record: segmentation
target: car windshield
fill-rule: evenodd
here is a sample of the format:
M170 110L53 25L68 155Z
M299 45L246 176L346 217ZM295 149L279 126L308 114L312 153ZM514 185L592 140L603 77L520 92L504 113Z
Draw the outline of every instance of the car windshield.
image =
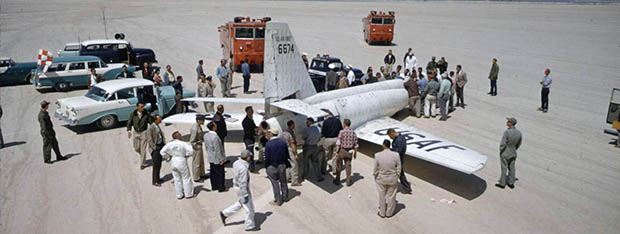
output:
M328 65L327 61L319 60L313 60L311 65L310 68L311 69L323 71L326 71L328 69Z
M102 68L105 68L109 66L104 62L100 60L99 62L100 62Z
M78 44L69 44L71 45L66 45L64 49L64 51L79 51L80 47L80 45Z
M95 86L90 89L85 96L92 99L96 101L105 101L107 96L107 91L98 87Z

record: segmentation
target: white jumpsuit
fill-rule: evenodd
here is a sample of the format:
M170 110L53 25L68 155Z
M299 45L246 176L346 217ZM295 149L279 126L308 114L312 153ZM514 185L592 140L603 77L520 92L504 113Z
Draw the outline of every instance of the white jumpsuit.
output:
M249 172L248 170L249 164L246 160L239 159L233 163L233 182L234 186L237 190L237 194L238 200L233 204L224 210L222 212L224 216L228 217L232 215L243 207L246 211L245 220L245 230L255 229L254 214L254 208L253 204L252 197L249 187Z
M193 185L187 161L187 158L193 154L193 149L189 143L178 140L173 141L168 143L161 149L160 153L162 156L167 155L171 155L172 157L171 161L172 173L174 181L176 193L176 197L180 199L184 197L189 198L193 197Z

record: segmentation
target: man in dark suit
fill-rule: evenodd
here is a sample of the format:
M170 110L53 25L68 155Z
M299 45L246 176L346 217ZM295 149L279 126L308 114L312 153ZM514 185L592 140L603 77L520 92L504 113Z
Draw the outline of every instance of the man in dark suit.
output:
M53 149L55 154L58 161L62 160L66 160L68 158L63 157L59 149L58 142L55 136L55 132L51 120L47 111L50 103L44 100L40 104L41 110L38 115L38 120L41 128L40 132L43 138L43 146L44 162L51 165L51 149Z
M217 130L216 132L218 136L222 142L222 144L224 144L224 140L227 135L227 128L224 116L223 115L224 111L224 107L221 104L217 106L217 110L214 116L212 121L217 125Z
M126 65L123 65L121 73L118 76L118 78L135 78L135 74L134 76L133 72L129 72Z
M165 139L162 130L159 125L162 120L161 115L155 114L153 118L153 122L147 130L147 135L149 146L151 150L151 155L153 163L152 184L157 187L161 186L160 172L162 161L162 155L159 153L165 144Z

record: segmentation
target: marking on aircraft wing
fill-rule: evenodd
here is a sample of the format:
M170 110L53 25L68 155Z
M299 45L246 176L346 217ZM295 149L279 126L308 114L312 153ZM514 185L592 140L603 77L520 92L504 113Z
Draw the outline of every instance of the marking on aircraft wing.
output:
M394 130L398 133L404 136L408 145L417 145L418 150L419 149L427 148L432 145L433 147L428 149L424 149L425 151L430 152L440 149L449 149L453 148L463 150L467 150L461 146L450 144L445 144L443 141L435 139L433 140L426 139L422 140L414 140L417 138L426 138L426 136L418 133L412 132L408 130L397 130L400 128L395 127ZM380 129L374 132L375 135L382 136L386 136L388 128L383 128L385 129Z

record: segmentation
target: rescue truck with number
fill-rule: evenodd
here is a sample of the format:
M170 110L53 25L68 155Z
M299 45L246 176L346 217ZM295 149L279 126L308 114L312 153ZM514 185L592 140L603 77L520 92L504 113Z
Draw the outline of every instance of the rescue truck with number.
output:
M391 45L393 39L394 33L395 15L394 11L384 12L371 11L368 16L362 19L363 25L364 38L366 42L370 45L375 44L384 44Z
M252 19L248 17L235 17L234 20L218 27L218 32L220 32L220 42L223 54L223 58L230 59L232 58L233 64L233 71L240 72L240 66L243 60L247 60L250 66L252 71L262 72L263 67L265 27L267 22L271 21L271 17L265 17L257 19Z

